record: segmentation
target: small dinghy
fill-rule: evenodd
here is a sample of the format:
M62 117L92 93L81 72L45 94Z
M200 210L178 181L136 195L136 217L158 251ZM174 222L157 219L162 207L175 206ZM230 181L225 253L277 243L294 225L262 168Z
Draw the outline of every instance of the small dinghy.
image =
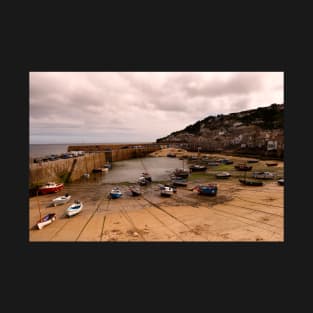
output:
M140 188L132 186L130 186L129 189L132 195L133 196L137 196L141 195L141 193Z
M231 175L231 174L227 172L220 172L222 173L218 173L216 174L216 178L221 179L226 179L232 176Z
M70 195L66 193L64 196L61 196L56 198L52 200L52 202L54 206L64 204L68 202L71 198L71 196Z
M112 199L116 199L121 197L122 195L122 193L120 189L118 188L120 187L114 187L111 191L109 195L110 198Z
M66 209L66 214L69 218L70 217L77 214L81 212L83 207L83 203L79 200L75 200L75 202L70 206Z
M277 181L278 184L283 186L284 184L284 179L282 178Z
M252 168L252 166L250 166L243 164L239 164L234 166L236 170L243 171L250 171Z
M254 177L252 178L261 179L274 179L274 173L268 172L254 172L252 176Z
M250 180L243 179L239 179L240 183L248 186L263 186L263 182Z
M39 230L40 230L47 225L51 224L56 218L56 214L54 213L49 213L46 215L38 221L37 222L36 224Z
M278 164L279 163L269 162L271 163L266 163L266 165L270 167L271 166L277 166Z
M260 161L258 160L248 160L247 163L258 163Z
M207 167L203 165L193 165L189 167L190 171L191 172L195 172L206 171L207 169Z
M174 179L173 178L172 183L174 186L179 186L186 187L187 185L187 180L183 179Z
M161 186L160 189L160 195L164 197L169 197L174 193L174 189L172 187L166 186Z
M206 185L200 185L196 187L195 186L195 190L199 193L197 194L201 195L216 196L218 188L216 184L210 184Z

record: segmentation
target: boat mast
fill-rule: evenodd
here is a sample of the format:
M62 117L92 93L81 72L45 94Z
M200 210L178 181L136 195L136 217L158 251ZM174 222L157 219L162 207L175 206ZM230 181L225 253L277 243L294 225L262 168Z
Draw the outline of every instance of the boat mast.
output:
M36 197L39 211L40 221L42 217L41 216L41 212L40 205L38 197L38 191L37 189Z

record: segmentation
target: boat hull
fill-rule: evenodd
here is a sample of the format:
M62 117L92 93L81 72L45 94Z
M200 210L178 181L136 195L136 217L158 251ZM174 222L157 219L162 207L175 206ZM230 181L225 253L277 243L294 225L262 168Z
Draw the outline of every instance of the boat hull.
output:
M45 194L54 193L59 191L63 189L64 188L64 184L60 184L54 187L43 187L39 188L38 192L43 195Z
M81 205L75 209L73 209L71 208L75 205L71 205L68 209L67 207L66 214L69 217L79 214L82 210L83 208L83 204L79 204ZM76 206L78 206L77 204Z
M39 221L37 223L37 228L40 230L44 227L50 224L54 221L55 221L56 217L57 216L53 213L54 214L49 214L44 217ZM45 219L48 217L48 218L46 221Z
M65 199L57 198L52 201L54 206L61 205L67 203L71 198L71 196L70 196Z

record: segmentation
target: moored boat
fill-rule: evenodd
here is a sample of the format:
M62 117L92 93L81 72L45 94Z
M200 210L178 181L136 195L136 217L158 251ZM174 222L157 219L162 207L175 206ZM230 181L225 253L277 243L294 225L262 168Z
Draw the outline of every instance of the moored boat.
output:
M42 194L47 194L57 192L63 189L65 184L61 183L58 184L54 182L48 182L48 183L40 187L39 186L38 193Z
M52 202L54 206L64 204L70 200L71 199L71 195L70 195L66 193L64 196L61 196L56 198L52 200Z
M110 194L109 194L111 199L116 199L121 197L122 195L122 193L120 189L118 188L120 187L115 187L111 190Z
M268 172L254 172L252 175L253 178L260 179L274 179L274 173Z
M132 196L137 196L141 195L141 193L140 188L132 186L130 186L129 189L131 192Z
M46 215L38 221L37 222L36 224L39 230L40 230L47 225L51 224L56 218L56 214L54 213L49 213Z
M245 164L238 164L234 166L236 170L243 171L250 171L252 168L252 166L249 166Z
M189 167L189 168L191 172L202 171L206 171L207 169L207 167L203 165L193 165Z
M174 193L174 189L172 187L168 186L161 186L160 189L160 195L165 197L169 197Z
M187 185L187 180L183 179L174 179L173 178L172 183L174 186L179 186L186 187Z
M66 210L66 215L69 217L73 216L81 212L83 208L83 203L79 200L75 200L73 204L69 206Z
M282 178L277 181L278 184L283 186L284 184L284 178Z
M206 185L200 185L196 187L195 188L199 195L203 195L216 196L218 189L217 185L215 184L210 184Z
M247 160L247 163L257 163L260 161L258 160Z
M180 168L176 168L174 172L172 174L177 177L186 178L189 176L189 170L184 169Z
M241 183L248 186L263 186L263 182L250 180L243 179L239 179L240 183Z
M226 179L232 176L231 175L231 174L227 172L221 172L216 174L216 178L221 179Z
M276 166L279 164L274 162L270 162L265 164L270 167L271 166Z

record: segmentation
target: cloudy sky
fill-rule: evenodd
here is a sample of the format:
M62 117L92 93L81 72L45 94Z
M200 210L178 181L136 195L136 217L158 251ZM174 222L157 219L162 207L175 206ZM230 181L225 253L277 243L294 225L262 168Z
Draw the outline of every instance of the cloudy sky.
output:
M29 111L30 143L71 143L152 142L173 132L184 128L189 125L210 115L225 114L269 105L273 103L283 103L283 72L30 72L30 88Z

